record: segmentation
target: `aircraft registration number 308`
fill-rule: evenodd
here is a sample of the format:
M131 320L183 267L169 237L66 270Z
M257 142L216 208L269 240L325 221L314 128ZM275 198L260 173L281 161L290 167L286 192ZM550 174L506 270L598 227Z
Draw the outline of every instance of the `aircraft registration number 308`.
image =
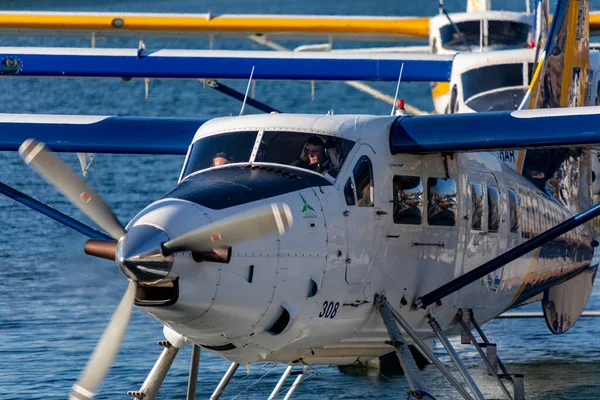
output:
M329 318L333 319L337 314L337 312L339 308L339 302L328 301L324 301L321 312L318 314L319 318Z

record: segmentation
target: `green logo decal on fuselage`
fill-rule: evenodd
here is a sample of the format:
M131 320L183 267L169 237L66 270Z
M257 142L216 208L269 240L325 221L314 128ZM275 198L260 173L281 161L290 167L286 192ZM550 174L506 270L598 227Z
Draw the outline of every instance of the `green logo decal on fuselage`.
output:
M303 203L303 208L301 212L304 218L317 218L317 214L313 207L310 205L302 195L303 194L299 194Z

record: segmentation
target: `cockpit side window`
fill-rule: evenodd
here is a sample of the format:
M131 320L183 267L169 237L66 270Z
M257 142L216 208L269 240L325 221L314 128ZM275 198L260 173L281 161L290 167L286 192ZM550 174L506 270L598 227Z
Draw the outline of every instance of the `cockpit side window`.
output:
M370 160L367 156L361 156L354 168L353 172L354 174L354 180L356 184L357 198L358 207L374 207L374 188L372 168Z
M182 176L185 177L194 172L215 166L225 165L231 163L248 162L257 136L257 131L240 131L220 134L209 136L198 140L192 144Z
M282 131L265 131L262 136L260 146L254 162L275 163L303 168L324 174L328 174L335 178L339 172L348 154L354 145L353 141L336 137L306 133Z
M347 182L344 188L344 194L347 206L352 206L356 205L354 186L352 180L352 178L348 178Z

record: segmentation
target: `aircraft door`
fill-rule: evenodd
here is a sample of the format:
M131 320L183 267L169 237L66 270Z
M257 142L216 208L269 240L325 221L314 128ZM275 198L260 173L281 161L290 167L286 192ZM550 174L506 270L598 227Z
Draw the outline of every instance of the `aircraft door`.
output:
M469 175L467 183L467 195L465 199L467 206L467 214L465 218L465 236L466 240L464 253L463 274L474 269L499 254L499 231L501 218L500 195L497 181L493 175L473 170ZM464 304L470 304L469 299L480 296L483 290L496 290L500 282L501 273L497 271L482 278L481 285L470 285L460 291L457 300L456 306L460 307Z
M486 262L500 255L501 245L501 238L500 234L501 224L503 217L503 210L499 185L493 174L485 174L486 189L487 201L486 199L487 227L487 235L485 235L485 260ZM484 277L483 285L493 292L497 291L501 281L502 273L502 268L491 273Z
M344 187L344 195L346 202L346 207L343 213L345 218L347 234L346 280L348 284L359 284L365 281L371 269L383 260L383 248L385 241L383 237L386 220L377 206L374 175L372 160L373 151L368 147L364 146L358 152L353 169L345 180Z
M485 229L485 215L484 211L487 198L485 192L485 186L482 174L478 173L472 173L468 181L468 186L466 202L467 206L466 225L465 232L467 232L463 266L463 273L470 271L482 264L485 259L485 236L487 233Z

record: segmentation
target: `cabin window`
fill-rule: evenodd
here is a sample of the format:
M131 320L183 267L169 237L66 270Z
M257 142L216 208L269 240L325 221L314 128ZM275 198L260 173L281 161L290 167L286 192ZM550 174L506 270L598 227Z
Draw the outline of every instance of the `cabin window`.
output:
M526 211L526 215L524 219L526 222L526 230L525 228L526 235L521 234L523 235L521 236L528 238L532 238L533 236L533 227L532 206L531 197L529 192L525 192L524 200L525 202ZM523 234L523 229L522 232Z
M540 234L543 230L541 219L541 212L539 203L537 197L532 193L531 199L532 205L531 209L532 215L532 223L533 227L532 228L535 235Z
M510 229L510 233L517 233L518 231L520 217L519 219L520 210L517 193L512 189L508 189L509 207Z
M356 185L357 199L357 203L359 207L374 207L374 193L373 176L371 162L367 156L362 156L358 161L354 169L354 180Z
M482 230L482 221L484 204L483 201L483 185L480 183L471 183L471 199L472 203L471 222L471 230Z
M497 187L492 185L488 185L487 189L488 199L488 232L498 232L500 224L500 195L499 191Z
M393 181L393 211L394 223L401 224L407 224L420 225L422 221L424 194L423 186L420 177L406 176L394 176Z
M356 205L356 202L354 192L354 186L351 178L348 178L347 182L344 188L344 194L346 203L348 206L352 206Z
M428 212L428 224L436 226L454 226L456 221L457 197L457 193L456 182L450 178L428 178L428 204L427 208Z

